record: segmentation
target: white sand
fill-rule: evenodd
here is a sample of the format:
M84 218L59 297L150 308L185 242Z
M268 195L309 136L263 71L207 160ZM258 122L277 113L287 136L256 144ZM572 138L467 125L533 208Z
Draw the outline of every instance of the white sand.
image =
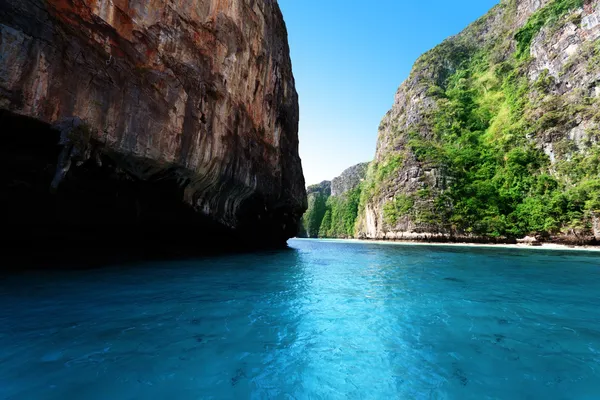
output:
M369 240L347 239L297 239L300 240L316 240L330 242L348 243L348 242L368 244L370 243L377 244L399 245L406 246L428 246L451 247L469 247L492 248L522 249L525 250L549 250L572 251L583 251L600 252L600 246L572 246L556 244L543 244L540 246L531 246L523 244L488 244L466 243L434 242L407 241L381 240Z

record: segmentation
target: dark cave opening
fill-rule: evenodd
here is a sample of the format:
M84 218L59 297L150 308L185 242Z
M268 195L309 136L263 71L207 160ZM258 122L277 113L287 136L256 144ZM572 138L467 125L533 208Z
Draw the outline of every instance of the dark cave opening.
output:
M100 162L94 157L76 166L72 166L56 191L50 190L62 146L58 145L60 134L49 125L36 120L1 111L0 118L3 134L3 143L0 149L0 207L4 231L0 245L5 257L9 257L8 265L87 267L128 260L167 258L255 248L257 238L247 238L198 213L183 201L184 179L175 168L167 168L145 180L138 179L120 168L115 161L105 154L99 156Z

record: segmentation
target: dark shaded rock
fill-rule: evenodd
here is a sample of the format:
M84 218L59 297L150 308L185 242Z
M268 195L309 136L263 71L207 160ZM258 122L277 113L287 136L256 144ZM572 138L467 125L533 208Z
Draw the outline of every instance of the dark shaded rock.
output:
M5 0L0 5L0 116L3 129L2 164L2 216L14 234L11 240L25 251L41 246L49 248L73 248L84 243L92 249L140 247L152 252L167 246L202 248L249 248L284 245L287 239L295 235L298 223L306 207L304 181L298 151L298 102L292 72L285 25L276 1L204 0L167 6L158 1L26 0Z
M309 196L312 194L319 194L324 196L327 197L331 196L332 190L332 182L330 181L324 181L320 183L313 185L307 187L307 195Z

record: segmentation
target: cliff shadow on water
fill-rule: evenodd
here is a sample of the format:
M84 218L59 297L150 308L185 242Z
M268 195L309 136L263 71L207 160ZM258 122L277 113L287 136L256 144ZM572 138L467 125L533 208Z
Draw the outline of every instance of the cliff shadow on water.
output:
M150 259L165 259L267 248L285 248L285 242L271 243L262 241L260 231L253 237L228 228L199 213L183 201L185 182L176 168L163 170L146 180L140 180L119 167L116 159L101 152L85 161L74 162L57 187L53 189L53 182L60 173L59 167L63 146L59 145L61 134L50 125L37 120L0 110L0 125L3 131L0 153L0 210L4 231L0 244L3 260L0 264L3 270L17 268L74 267L81 268L101 266L116 262Z

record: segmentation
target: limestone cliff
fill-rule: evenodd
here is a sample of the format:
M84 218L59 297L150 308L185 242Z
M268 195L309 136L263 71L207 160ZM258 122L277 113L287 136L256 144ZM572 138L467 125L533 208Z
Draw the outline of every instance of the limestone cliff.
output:
M600 208L600 3L596 0L503 0L486 15L459 34L450 38L418 59L409 77L399 88L392 108L381 122L375 159L369 170L356 231L361 238L412 239L510 240L530 234L577 242L592 242L597 234L597 213Z
M349 168L343 172L340 176L333 179L331 183L331 195L337 197L341 196L350 191L355 189L362 182L366 176L366 174L369 163L361 163Z
M252 245L280 245L296 233L297 224L307 206L304 182L298 151L298 104L283 17L275 0L201 0L191 1L121 0L0 0L0 105L3 128L2 185L11 189L2 196L3 214L20 231L32 231L23 224L54 227L40 232L73 232L73 226L90 231L104 230L103 238L120 234L115 225L143 225L141 236L161 235L169 241L177 232L199 247L204 239ZM186 225L185 233L176 227L164 229L163 225Z

